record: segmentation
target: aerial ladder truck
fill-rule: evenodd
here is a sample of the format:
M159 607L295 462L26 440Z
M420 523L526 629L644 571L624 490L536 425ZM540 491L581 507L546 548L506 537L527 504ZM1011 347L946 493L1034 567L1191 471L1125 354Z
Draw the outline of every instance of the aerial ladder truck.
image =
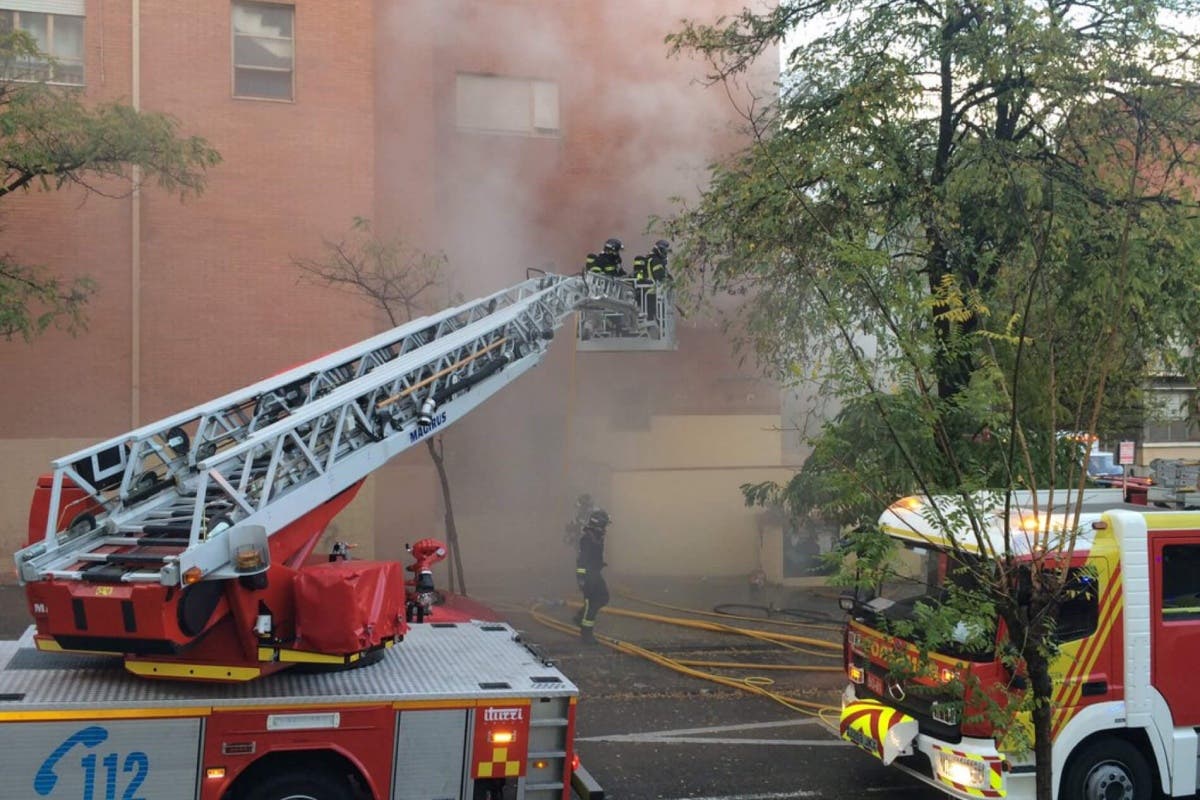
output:
M509 289L411 322L203 404L53 461L51 473L39 480L30 512L29 543L14 556L36 626L35 646L43 650L121 654L127 670L146 677L242 682L300 663L341 669L377 660L430 608L430 567L446 553L437 540L421 540L413 549L410 581L396 562L355 560L310 564L312 553L330 520L352 500L365 478L395 456L449 426L541 361L556 330L577 310L637 316L637 303L631 286L594 274L571 276L535 274Z

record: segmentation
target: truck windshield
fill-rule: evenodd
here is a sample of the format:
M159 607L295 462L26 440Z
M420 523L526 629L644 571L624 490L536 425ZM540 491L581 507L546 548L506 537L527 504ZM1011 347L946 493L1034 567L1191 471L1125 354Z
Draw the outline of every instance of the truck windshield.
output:
M960 562L944 552L918 547L906 547L897 560L897 568L892 579L884 585L880 594L866 603L865 614L873 618L866 621L874 627L889 629L896 622L918 622L916 610L921 605L935 607L945 602L952 587L970 589L973 580ZM979 642L980 637L972 632L964 621L956 628L955 641L938 648L948 655L972 659L989 658L992 648ZM973 641L976 646L968 647L968 641Z
M859 614L865 623L878 630L893 631L897 622L917 623L919 619L916 609L923 604L933 607L945 602L951 587L972 588L973 580L960 562L944 552L909 546L897 560L898 568L893 580L885 584L880 594L859 606ZM1054 639L1060 643L1086 638L1096 631L1099 619L1100 581L1096 571L1104 561L1092 557L1092 567L1074 566L1069 569L1062 597L1055 618ZM991 659L994 649L996 624L988 625L989 631L972 630L966 621L956 626L952 641L936 648L945 655L977 661ZM981 619L976 617L971 624L979 627ZM923 638L918 630L915 638Z
M1120 475L1122 472L1122 467L1115 463L1114 457L1111 452L1093 452L1089 457L1088 470L1088 474L1092 476L1107 475Z

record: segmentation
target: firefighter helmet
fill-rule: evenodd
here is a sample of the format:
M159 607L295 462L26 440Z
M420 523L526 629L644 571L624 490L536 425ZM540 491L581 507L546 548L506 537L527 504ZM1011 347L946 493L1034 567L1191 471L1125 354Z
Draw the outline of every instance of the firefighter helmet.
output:
M603 248L605 252L614 253L619 253L623 248L623 244L619 239L613 238L609 238L604 244Z
M670 251L670 244L667 240L660 239L654 244L653 251L661 257L665 258Z
M607 512L602 509L598 509L590 514L588 518L588 527L590 527L602 530L610 523L610 518Z

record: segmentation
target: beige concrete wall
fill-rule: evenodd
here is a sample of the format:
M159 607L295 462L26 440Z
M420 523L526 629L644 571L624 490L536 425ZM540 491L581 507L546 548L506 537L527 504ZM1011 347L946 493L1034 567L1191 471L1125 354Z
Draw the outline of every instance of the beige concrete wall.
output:
M606 463L615 471L647 469L732 468L772 467L781 465L780 418L778 414L681 414L651 416L648 428L638 430L616 430L608 417L581 417L577 423L578 437L582 440L575 452L586 453L590 459Z
M760 510L746 507L739 485L767 480L787 481L792 472L781 463L780 415L774 414L712 415L714 414L651 416L648 429L633 431L612 429L610 418L590 417L578 421L575 453L587 453L593 475L607 475L607 481L591 491L598 502L608 509L613 519L606 556L614 573L644 576L669 575L745 575L761 566Z
M377 476L373 475L367 479L356 497L329 525L314 551L316 555L327 554L335 541L347 541L353 546L352 557L356 559L374 559L377 554L377 507L376 500L379 482Z
M787 479L785 470L765 468L700 469L616 472L613 476L612 524L606 555L613 572L632 575L659 576L715 576L746 575L760 567L761 534L756 523L757 510L745 506L739 487L741 483Z
M1188 459L1195 460L1200 459L1200 444L1168 443L1159 444L1149 443L1143 443L1138 454L1138 463L1135 467L1135 474L1142 474L1148 469L1152 460L1160 458L1169 459ZM1146 470L1140 469L1139 465L1144 465Z

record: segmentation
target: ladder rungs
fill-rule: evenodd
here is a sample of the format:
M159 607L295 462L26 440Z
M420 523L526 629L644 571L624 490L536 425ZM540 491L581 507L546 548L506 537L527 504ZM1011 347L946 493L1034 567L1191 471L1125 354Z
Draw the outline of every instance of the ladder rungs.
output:
M191 528L190 524L169 525L155 524L147 524L140 526L141 530L145 535L182 533L186 535L190 533Z
M175 538L140 536L115 536L105 538L96 546L125 546L168 547L186 547L191 543L189 538Z
M62 580L82 581L83 577L83 573L78 570L47 570L42 574L46 577Z
M100 563L113 564L127 563L132 564L165 564L174 562L178 560L177 555L162 555L131 553L111 553L107 554L93 553L82 553L77 556L78 560Z

